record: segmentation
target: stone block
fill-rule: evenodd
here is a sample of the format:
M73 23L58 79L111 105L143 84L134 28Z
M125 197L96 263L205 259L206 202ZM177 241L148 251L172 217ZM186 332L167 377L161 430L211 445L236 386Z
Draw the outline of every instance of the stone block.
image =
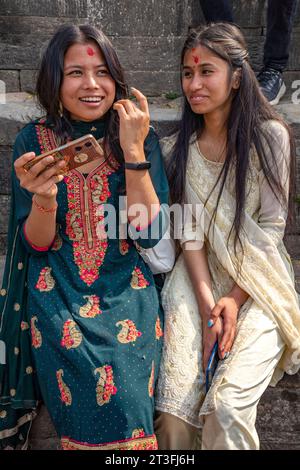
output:
M300 259L300 248L299 233L297 234L289 234L285 235L284 241L288 251L292 257L296 259Z
M179 72L180 62L180 52L183 45L183 38L178 36L158 37L148 37L136 36L134 42L133 42L131 37L112 38L113 45L115 46L119 56L120 61L125 70L134 73L137 71L158 71L165 72L174 71ZM160 80L156 82L159 84Z
M60 445L60 441L57 435L52 422L49 414L45 406L43 405L39 407L37 416L33 421L29 437L29 450L59 450L61 446Z
M10 195L0 194L0 233L2 234L6 234L7 232L8 225L9 213Z
M5 89L5 93L14 92L19 92L20 90L20 85L19 74L20 74L18 70L0 70L0 81L4 82Z
M198 24L203 19L198 0L175 0L171 1L149 0L135 0L134 2L119 0L90 0L88 14L88 18L91 23L102 28L107 35L123 37L149 36L164 37L170 35L184 35L191 23Z
M39 0L40 1L32 0L21 1L17 0L1 0L0 7L0 15L11 16L31 16L36 15L48 17L55 17L59 18L68 17L74 18L75 17L87 17L88 0L70 0L66 1L56 0Z
M58 17L37 16L36 13L32 16L0 16L0 36L1 42L14 44L17 41L23 40L28 43L30 42L34 43L34 37L36 42L41 36L50 38L54 31L60 26L65 23L70 24L86 23L86 18L82 17L82 16L74 18L66 17Z
M165 93L170 92L180 92L180 81L178 72L174 72L148 71L137 71L135 72L126 72L127 80L130 86L133 86L139 89L147 96L158 96Z
M288 70L283 73L284 80L286 87L286 91L282 99L285 103L287 103L300 104L300 70L298 71L290 71Z
M7 234L5 233L1 233L0 231L0 257L6 255L7 241ZM0 218L0 227L1 229L2 222ZM3 270L3 264L2 266L2 272Z
M12 147L10 146L0 146L0 194L8 194L10 193L11 185L11 163Z
M256 27L261 27L265 24L266 18L265 19L266 10L266 4L265 0L232 0L231 2L233 11L234 21L242 27L249 27L247 28Z
M40 62L41 57L43 48L47 43L49 38L44 38L44 44L40 38L37 39L34 48L32 44L24 43L24 39L21 35L19 38L19 44L15 41L12 43L6 44L1 41L0 46L1 68L4 69L34 69Z
M24 92L31 93L35 93L37 76L38 71L36 70L21 70L20 75L20 83L21 91Z
M0 131L0 145L13 145L16 135L22 127L30 121L41 116L42 112L37 106L34 99L31 95L24 93L19 93L17 94L8 94L6 97L6 104L0 106L0 118L1 122Z
M300 449L300 436L299 431L300 427L300 423L299 419L300 415L300 389L290 390L281 390L277 388L273 388L269 387L263 396L258 406L257 424L258 434L262 437L265 444L272 447L275 444L278 449L281 445L286 446L287 444Z

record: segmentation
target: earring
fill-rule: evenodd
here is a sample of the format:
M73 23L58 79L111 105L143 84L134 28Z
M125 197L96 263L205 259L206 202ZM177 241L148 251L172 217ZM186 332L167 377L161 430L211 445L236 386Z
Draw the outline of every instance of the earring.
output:
M60 100L59 103L59 108L58 112L60 117L62 118L63 116L64 109L62 104Z

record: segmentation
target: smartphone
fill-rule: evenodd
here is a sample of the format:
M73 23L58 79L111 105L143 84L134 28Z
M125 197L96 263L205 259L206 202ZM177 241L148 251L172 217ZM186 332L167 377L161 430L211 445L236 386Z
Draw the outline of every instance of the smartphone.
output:
M66 164L65 172L69 171L94 160L100 157L103 157L105 152L103 148L91 134L88 134L77 139L37 156L32 160L26 163L23 167L27 171L44 158L50 155L54 157L55 161L49 164L46 168L50 168L60 160L64 160Z
M213 376L215 372L218 365L219 358L218 353L218 343L216 342L212 350L205 373L206 383L206 393L207 393L211 385L213 378Z

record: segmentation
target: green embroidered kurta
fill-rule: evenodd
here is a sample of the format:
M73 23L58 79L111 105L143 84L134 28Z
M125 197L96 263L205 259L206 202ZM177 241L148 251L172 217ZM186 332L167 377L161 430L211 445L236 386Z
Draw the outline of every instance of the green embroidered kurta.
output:
M111 156L109 160L101 164L86 176L75 170L68 173L58 187L57 233L54 241L47 251L38 251L29 244L24 234L23 224L30 211L32 195L20 187L17 178L13 176L13 207L9 231L10 251L4 278L1 302L2 322L1 339L5 340L7 351L6 365L1 365L0 435L3 447L23 442L26 435L26 423L22 430L13 429L19 417L29 425L40 391L65 449L127 449L156 448L156 441L153 429L153 390L159 365L162 331L158 296L151 271L141 258L132 240L128 237L123 240L117 228L116 238L108 238L105 223L106 203L116 208L118 228L119 199L125 188L125 171ZM25 127L17 137L14 152L14 159L25 152L34 151L38 154L56 146L52 130L43 122L34 122ZM161 203L167 203L168 190L158 142L155 134L151 129L145 143L146 158L151 161L151 177ZM92 132L97 139L103 138L105 122L97 121L92 123L73 122L73 139ZM151 224L158 227L158 239L145 238L151 226L141 231L138 243L146 248L155 245L165 232L165 215L161 210Z

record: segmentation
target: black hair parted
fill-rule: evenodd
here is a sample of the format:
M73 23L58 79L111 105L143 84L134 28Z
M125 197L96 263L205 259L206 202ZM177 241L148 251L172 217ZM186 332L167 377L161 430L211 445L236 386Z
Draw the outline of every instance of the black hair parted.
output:
M60 91L63 79L64 56L69 48L75 44L84 44L92 41L99 47L105 59L109 71L115 82L116 88L115 101L128 97L128 87L125 81L124 73L116 52L110 41L102 31L90 25L80 25L66 24L59 27L51 39L43 55L38 75L36 88L37 96L39 103L46 112L47 118L50 122L59 142L64 143L70 135L72 128L68 111L64 109L62 114L60 110ZM119 121L118 114L111 108L107 113L105 117L106 124L104 137L116 158L120 162L124 161L119 141Z

